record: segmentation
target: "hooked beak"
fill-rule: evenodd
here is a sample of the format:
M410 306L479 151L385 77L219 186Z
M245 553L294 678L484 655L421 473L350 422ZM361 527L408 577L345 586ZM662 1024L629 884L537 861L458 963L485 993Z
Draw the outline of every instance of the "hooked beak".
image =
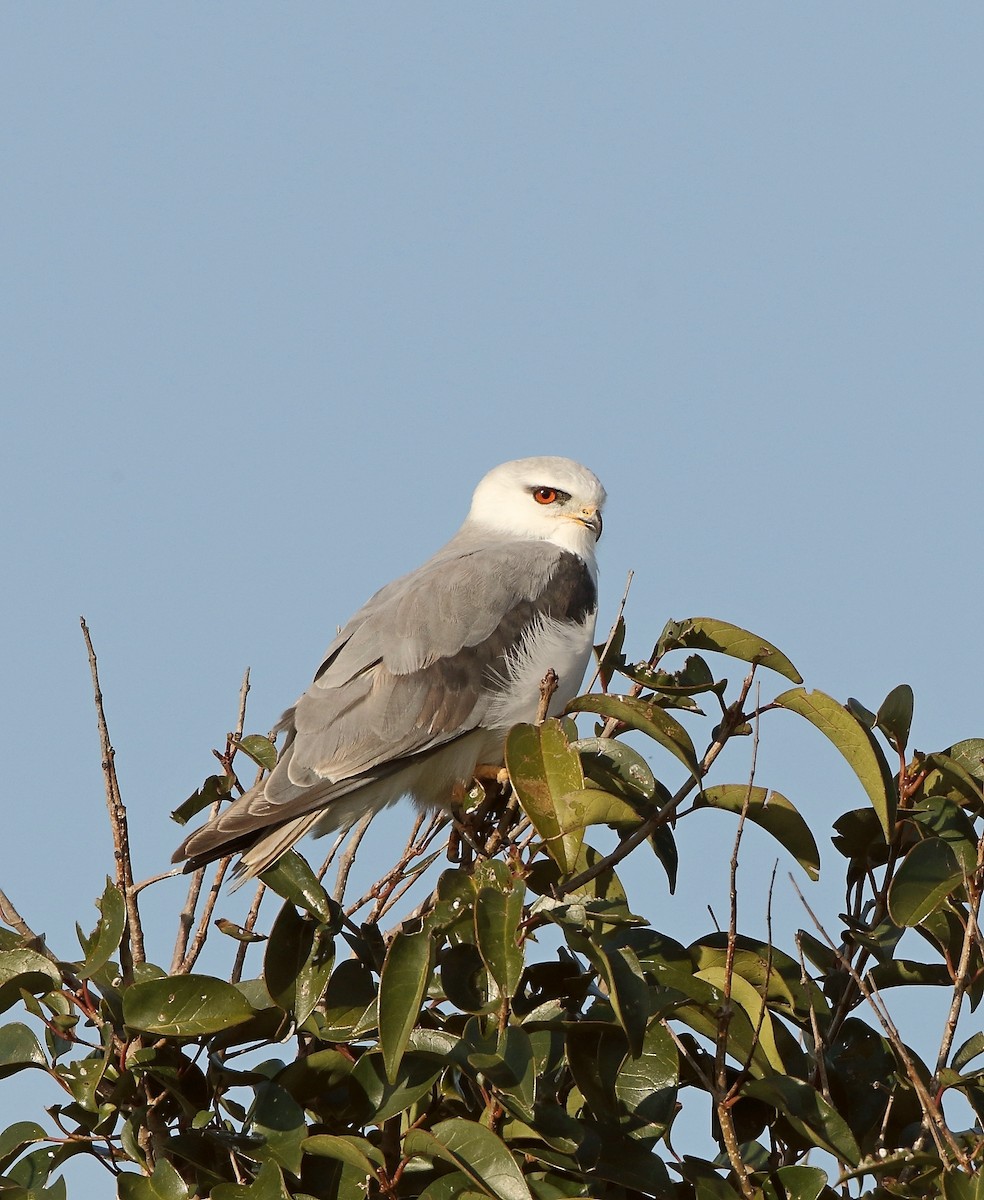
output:
M593 530L595 535L595 541L600 540L603 528L603 522L601 513L596 507L584 507L581 512L573 517L578 522Z

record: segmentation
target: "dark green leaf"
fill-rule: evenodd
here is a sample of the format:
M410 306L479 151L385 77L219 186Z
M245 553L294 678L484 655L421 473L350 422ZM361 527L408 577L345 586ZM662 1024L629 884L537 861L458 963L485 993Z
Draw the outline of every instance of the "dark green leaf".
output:
M47 1060L33 1032L23 1023L13 1023L0 1028L0 1079L5 1078L25 1068L34 1067L47 1068Z
M410 1130L404 1140L405 1153L441 1159L451 1163L468 1176L480 1191L496 1200L533 1200L523 1175L506 1145L490 1130L473 1122L460 1118L451 1118L435 1126L431 1134L421 1130Z
M365 1138L353 1136L317 1134L307 1138L302 1147L304 1153L316 1156L333 1158L349 1164L373 1179L377 1179L377 1167L384 1165L384 1159L380 1150Z
M290 1194L286 1188L280 1168L272 1160L263 1164L253 1182L247 1185L228 1183L222 1183L212 1188L209 1194L210 1200L291 1200Z
M171 817L180 825L184 825L205 808L211 806L228 797L234 782L231 776L221 775L208 776L201 787L171 813Z
M713 651L750 663L761 664L782 675L798 685L803 679L789 659L768 641L727 622L705 617L698 617L679 622L669 622L661 635L659 646L661 653L680 648Z
M415 1025L420 1007L429 979L431 967L432 943L427 931L408 935L400 931L393 938L387 951L380 980L379 995L379 1042L389 1082L395 1082L399 1065L411 1031Z
M604 791L611 792L623 798L650 801L657 795L657 784L649 765L637 751L626 743L613 738L592 737L578 740L572 744L580 755L585 774L589 780Z
M790 1165L779 1168L774 1174L780 1188L774 1187L771 1179L765 1181L764 1188L766 1200L818 1200L827 1185L827 1174L821 1168L802 1165Z
M674 836L670 828L665 825L657 827L650 836L649 841L657 857L667 874L670 895L674 895L678 876L679 856Z
M292 902L286 901L271 930L264 958L264 978L271 997L298 1024L302 1024L313 1010L325 989L334 963L334 940L331 927L307 915L299 915Z
M345 959L336 966L328 982L324 998L324 1028L322 1032L325 1039L335 1041L348 1041L357 1031L365 1029L367 1019L375 1026L375 1017L369 1010L374 1010L377 993L375 979L370 969L356 959Z
M32 1121L21 1121L11 1125L0 1133L0 1172L2 1172L11 1161L21 1154L26 1146L47 1140L47 1135L43 1127Z
M565 813L563 797L584 787L584 779L579 756L569 743L560 720L550 719L538 726L523 724L513 727L507 738L505 753L506 763L513 786L523 807L543 841L548 852L565 874L572 874L582 842L582 833L562 834Z
M189 1193L186 1185L174 1167L165 1159L158 1159L150 1177L129 1173L120 1174L117 1181L118 1196L119 1200L185 1200Z
M859 779L871 802L887 840L891 838L894 827L897 796L886 780L882 762L878 757L868 732L848 710L831 697L819 691L808 692L800 687L784 692L773 701L775 705L799 713L821 731L841 753Z
M260 1145L251 1148L251 1156L263 1162L271 1160L298 1177L301 1171L302 1146L308 1135L303 1109L285 1088L275 1083L269 1082L258 1086L252 1117L251 1132L264 1138Z
M594 647L595 654L598 660L598 675L603 690L607 690L613 674L622 660L622 648L624 643L625 631L624 619L619 616L606 642Z
M922 985L951 987L952 983L950 972L944 963L926 963L905 959L893 959L874 966L867 974L867 980L880 990L896 986L911 986Z
M628 696L592 694L574 699L567 707L568 712L591 712L607 718L613 718L629 727L645 734L660 744L672 754L685 766L699 783L700 774L697 756L689 735L682 725L655 704Z
M820 863L819 852L810 828L794 806L780 793L763 788L744 785L722 785L706 789L695 801L695 808L712 807L740 814L747 800L746 818L767 831L795 858L812 879L818 879Z
M217 918L214 923L219 931L239 942L251 944L267 940L266 935L256 933L225 918Z
M984 1032L978 1031L965 1041L954 1054L951 1064L952 1068L957 1071L962 1071L965 1066L976 1057L984 1052Z
M515 878L511 890L505 891L489 887L480 888L474 910L476 941L484 961L503 996L511 997L517 988L523 968L523 951L517 940L523 913L524 887L521 879Z
M811 1142L852 1166L857 1165L861 1152L849 1127L834 1109L809 1085L788 1076L776 1075L752 1081L745 1087L745 1093L770 1104L783 1114L798 1131Z
M21 1001L21 989L34 995L42 995L60 987L62 982L58 969L48 958L32 950L26 949L0 951L0 1013Z
M900 684L891 691L881 705L876 716L877 727L899 754L903 754L907 744L912 720L914 699L912 689L908 684Z
M964 875L963 869L949 844L935 838L915 844L899 867L890 885L888 897L889 910L896 925L915 926L940 906L955 889L962 886Z
M213 1034L248 1021L254 1014L254 1010L240 991L224 980L203 975L186 975L166 978L133 985L124 994L123 1012L126 1023L130 1028L163 1036L194 1037Z
M85 960L78 969L79 977L90 980L96 972L107 963L119 946L126 921L125 901L119 889L107 878L106 887L101 898L95 903L101 915L93 934L82 945L86 955Z

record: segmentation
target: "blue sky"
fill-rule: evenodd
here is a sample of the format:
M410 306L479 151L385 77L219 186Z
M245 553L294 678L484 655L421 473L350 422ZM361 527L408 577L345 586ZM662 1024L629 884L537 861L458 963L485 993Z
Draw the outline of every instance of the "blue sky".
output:
M93 628L140 878L164 869L179 832L166 816L214 767L210 751L231 727L242 669L253 668L250 727L264 731L305 686L335 628L376 587L422 560L458 526L477 478L497 462L534 453L565 453L590 465L608 487L601 624L612 620L630 567L629 652L644 657L666 619L709 613L775 640L814 687L875 706L901 680L916 689L915 745L929 750L984 731L978 696L984 247L981 224L984 12L978 5L546 4L9 6L0 19L3 162L0 197L4 306L0 467L6 799L2 886L64 954L112 864L80 616ZM828 820L862 798L830 747L782 715L763 732L758 781L780 787L809 817L833 873ZM682 902L670 911L659 883L649 912L673 911L684 938L706 931L705 902L723 905L727 880L706 871L722 827L702 817L685 838ZM750 836L747 883L751 924L774 847ZM147 910L151 926L179 895L165 884ZM26 1115L0 1090L0 1120ZM654 886L649 862L637 867L642 894Z

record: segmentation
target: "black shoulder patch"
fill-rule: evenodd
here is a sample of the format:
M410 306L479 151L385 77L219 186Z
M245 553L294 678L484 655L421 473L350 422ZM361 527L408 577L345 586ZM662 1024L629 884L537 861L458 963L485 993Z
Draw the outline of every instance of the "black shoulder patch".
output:
M576 555L567 551L562 551L557 568L551 576L537 601L537 607L542 614L551 618L581 624L597 605L597 589L587 565Z

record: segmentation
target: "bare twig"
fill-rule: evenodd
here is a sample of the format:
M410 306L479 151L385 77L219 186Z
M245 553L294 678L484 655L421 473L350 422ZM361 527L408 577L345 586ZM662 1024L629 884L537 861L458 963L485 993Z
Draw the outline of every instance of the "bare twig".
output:
M546 718L551 700L559 685L559 677L554 669L549 667L540 684L539 695L539 702L535 720L535 725L541 725Z
M229 855L220 860L194 936L186 953L177 968L172 963L172 973L183 974L190 972L202 950L207 936L212 914L226 873L233 856Z
M970 1165L966 1153L953 1136L936 1101L923 1081L900 1034L874 985L869 985L835 945L807 902L794 878L790 875L790 880L801 902L821 936L849 973L853 982L870 1006L905 1069L906 1075L917 1097L946 1171L953 1166L946 1153L947 1147L954 1158L966 1171Z
M262 882L257 881L256 891L248 914L243 924L243 928L248 932L252 932L256 924L261 903L267 889ZM236 983L241 980L245 959L249 946L248 942L244 941L239 943L233 969L230 976L230 981Z
M30 948L48 957L51 961L56 962L57 958L46 946L44 936L38 934L33 931L4 892L0 889L0 920L4 924L18 932Z
M981 881L984 874L984 834L978 840L976 870L965 881L968 898L968 910L960 958L954 982L953 994L934 1071L932 1091L936 1094L939 1084L939 1077L947 1062L955 1035L963 999L970 981L971 956L977 939L979 913L981 902Z
M350 872L360 845L375 815L375 811L370 811L358 822L351 832L351 836L344 851L339 859L333 897L341 905Z
M97 662L89 630L83 616L80 623L88 654L100 741L103 775L113 837L116 866L116 884L124 898L127 916L127 937L121 945L121 964L124 980L132 983L133 965L141 963L145 960L143 934L134 886L129 845L126 809L122 799L115 767L115 753L110 740L98 675Z

